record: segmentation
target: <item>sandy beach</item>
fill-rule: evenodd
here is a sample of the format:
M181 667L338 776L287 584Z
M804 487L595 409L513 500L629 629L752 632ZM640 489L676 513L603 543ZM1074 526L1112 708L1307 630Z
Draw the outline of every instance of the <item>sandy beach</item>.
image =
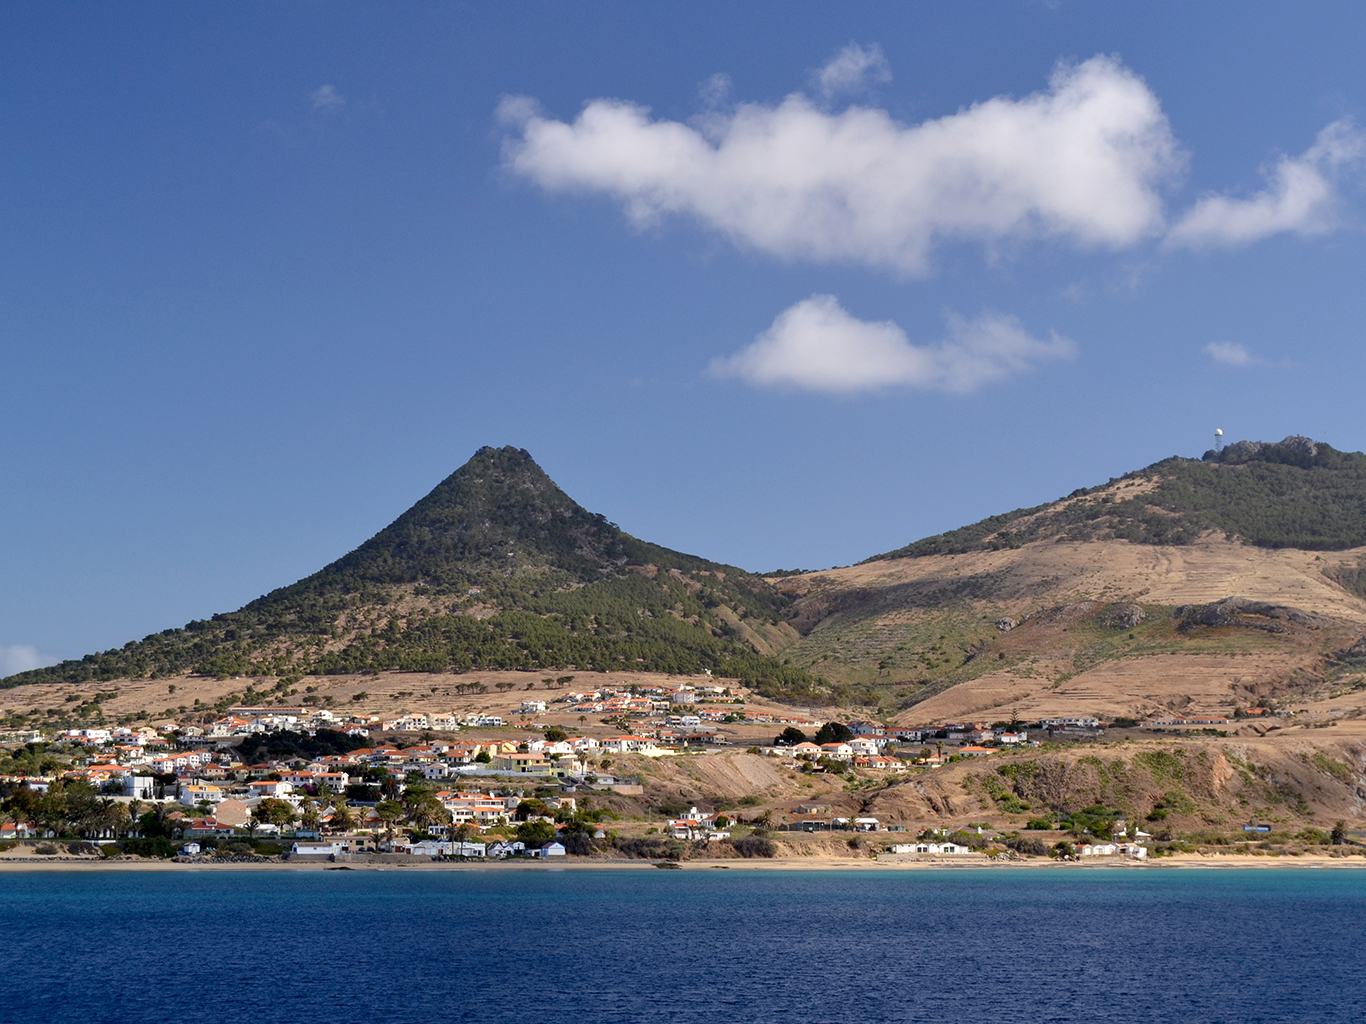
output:
M630 871L634 870L853 871L1101 870L1236 869L1366 869L1366 857L1209 855L1179 854L1148 861L1103 857L1078 863L1039 858L1016 860L963 859L857 858L806 857L667 862L619 859L514 860L479 862L437 862L421 859L338 863L266 860L259 862L218 863L210 859L187 861L139 859L96 860L92 858L60 857L0 857L0 872L65 871L399 871Z

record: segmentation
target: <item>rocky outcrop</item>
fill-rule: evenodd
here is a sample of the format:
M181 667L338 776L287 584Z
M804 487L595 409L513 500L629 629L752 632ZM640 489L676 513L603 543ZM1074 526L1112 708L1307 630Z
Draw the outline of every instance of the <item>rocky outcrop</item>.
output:
M1142 607L1136 604L1129 603L1118 605L1109 610L1104 618L1105 624L1111 628L1118 629L1132 629L1144 622L1146 615Z
M1333 657L1338 660L1347 660L1366 659L1366 637L1362 637L1349 647L1334 653Z
M1225 446L1221 452L1215 453L1218 461L1225 463L1238 464L1261 458L1271 461L1289 461L1296 464L1302 459L1312 459L1319 454L1319 445L1311 439L1302 435L1291 435L1276 443L1241 440Z
M1285 633L1288 623L1314 628L1322 621L1321 617L1289 606L1263 602L1257 602L1238 597L1229 597L1217 602L1196 606L1189 605L1178 607L1173 614L1179 621L1179 629L1186 630L1198 626L1251 628L1273 633Z

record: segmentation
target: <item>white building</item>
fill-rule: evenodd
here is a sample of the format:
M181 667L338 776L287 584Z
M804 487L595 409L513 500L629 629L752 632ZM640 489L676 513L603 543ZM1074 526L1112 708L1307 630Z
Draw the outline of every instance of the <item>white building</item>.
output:
M1070 728L1095 729L1100 727L1100 722L1098 718L1086 716L1066 716L1057 718L1041 719L1039 724L1044 728Z

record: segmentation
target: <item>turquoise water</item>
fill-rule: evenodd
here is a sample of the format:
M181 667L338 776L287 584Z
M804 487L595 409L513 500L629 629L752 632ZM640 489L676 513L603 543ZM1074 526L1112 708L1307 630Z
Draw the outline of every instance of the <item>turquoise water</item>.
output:
M1127 1022L1358 1021L1366 1017L1366 871L1284 870L1248 871L750 872L746 871L58 872L0 874L0 1021L480 1021L733 1021L832 1022L1123 1021Z

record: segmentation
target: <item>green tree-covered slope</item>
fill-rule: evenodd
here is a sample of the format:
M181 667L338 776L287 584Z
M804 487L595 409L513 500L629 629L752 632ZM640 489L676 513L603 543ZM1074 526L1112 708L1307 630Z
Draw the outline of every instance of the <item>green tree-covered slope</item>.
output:
M998 515L947 533L929 537L867 561L1017 547L1032 541L1057 538L1076 540L1124 539L1138 544L1188 544L1210 530L1262 547L1337 550L1366 545L1366 454L1341 452L1303 437L1290 437L1279 443L1239 442L1199 459L1172 457L1097 487L1079 490L1057 502Z
M798 694L811 690L817 680L764 654L763 634L779 629L787 599L753 574L638 540L572 501L523 450L485 448L375 537L321 571L230 612L128 643L123 647L7 678L4 684L166 676L187 672L217 675L298 675L389 670L438 671L493 669L637 670L734 676L770 692Z

